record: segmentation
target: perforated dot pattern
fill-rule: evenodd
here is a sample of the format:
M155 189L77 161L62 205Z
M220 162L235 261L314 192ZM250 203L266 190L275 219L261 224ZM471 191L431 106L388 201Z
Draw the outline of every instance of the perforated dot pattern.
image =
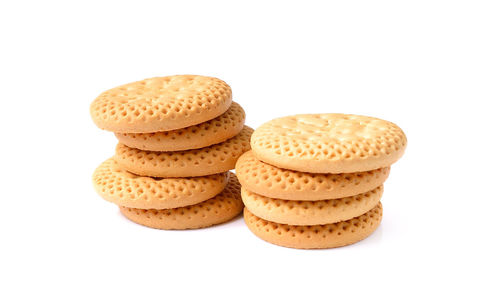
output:
M229 182L224 191L212 198L201 203L185 207L172 209L156 210L152 209L148 210L135 209L122 207L121 211L126 217L135 222L146 226L161 229L185 229L200 228L222 223L228 221L241 213L243 206L240 196L240 186L235 176L232 173Z
M98 127L115 132L131 132L138 133L164 131L182 128L200 123L214 118L225 112L229 107L232 101L232 94L231 89L224 81L211 77L188 75L173 76L152 78L123 85L104 92L93 101L90 108L91 116Z
M328 200L314 201L300 201L275 199L259 195L242 188L242 199L247 209L260 218L273 222L291 225L318 225L334 223L350 219L363 214L375 207L379 202L383 193L383 186L365 193L349 197Z
M102 163L95 171L93 175L93 184L98 194L105 199L118 205L128 207L149 209L153 208L157 209L172 208L191 205L204 201L216 195L223 190L227 183L229 178L229 173L224 173L201 177L185 178L154 178L138 176L127 171L118 165L115 160L111 158Z
M305 172L322 173L347 173L371 170L389 166L400 158L406 146L406 137L401 129L393 123L383 120L366 116L339 114L305 114L279 118L266 123L258 128L253 135L251 143L254 153L260 160L279 167Z
M237 160L242 154L250 149L250 139L253 129L249 127L245 126L239 134L221 143L212 145L204 148L184 151L166 152L143 151L138 149L128 147L122 144L117 144L115 160L127 170L133 173L146 176L165 177L182 177L199 176L224 172L233 169Z
M240 132L244 125L245 117L245 113L242 107L238 104L233 102L230 108L223 114L211 120L193 126L169 131L150 133L114 133L120 142L129 147L152 151L175 151L193 149L205 147L222 142L234 136Z
M338 198L360 194L374 189L383 184L389 175L390 171L390 167L364 172L333 174L308 173L288 170L276 167L261 161L257 159L252 151L248 151L239 158L236 164L236 172L242 186L251 191L261 195L273 198L296 200L317 200Z
M244 218L247 225L254 234L265 241L278 245L288 247L305 249L328 248L338 247L352 244L366 238L377 228L381 221L382 217L382 206L379 202L373 209L358 217L349 220L331 224L310 226L294 226L276 223L264 220L252 214L249 210L245 208L244 213Z

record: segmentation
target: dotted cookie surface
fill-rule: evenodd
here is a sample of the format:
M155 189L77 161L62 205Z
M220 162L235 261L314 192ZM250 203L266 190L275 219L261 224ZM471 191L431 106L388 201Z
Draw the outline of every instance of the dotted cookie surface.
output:
M191 205L207 200L221 192L227 184L229 177L229 173L224 173L201 177L185 178L157 178L143 177L130 173L123 168L112 158L102 163L95 171L92 178L94 186L98 194L103 198L120 206L149 209L152 208L156 209L173 208Z
M278 167L306 172L319 173L348 173L372 170L390 166L402 156L407 143L406 136L400 128L391 122L371 117L341 114L306 114L279 118L268 122L256 129L251 141L252 149L258 159Z
M124 132L143 133L172 130L194 125L201 123L219 116L229 108L232 101L232 94L231 89L224 81L211 77L191 75L178 75L174 76L152 78L123 85L104 92L93 101L90 108L92 118L98 127L115 132Z
M149 210L120 207L121 212L129 219L134 222L149 227L160 229L190 229L201 228L229 221L241 213L243 206L240 196L240 186L235 176L231 173L229 183L221 193L212 198L201 203L185 207L170 209L159 210L151 209Z
M383 187L381 186L373 190L359 195L343 198L329 200L315 201L300 201L276 199L270 198L256 194L242 188L242 199L247 209L255 215L265 220L283 224L294 225L319 225L335 223L341 221L348 220L361 215L372 209L379 203L383 193Z
M288 170L276 167L258 160L252 151L248 151L239 158L236 165L236 173L242 186L248 190L267 197L292 200L318 200L340 198L360 194L374 189L383 184L389 175L390 167L364 172L336 174L330 174L308 173Z
M242 107L238 104L233 102L228 110L221 115L211 120L196 125L174 130L150 133L114 133L119 141L129 147L152 151L175 151L202 148L222 142L238 134L244 126L245 117L245 113Z
M339 247L355 243L364 239L374 232L381 222L382 216L382 206L379 202L373 209L358 217L345 221L331 224L310 226L293 226L266 221L252 214L248 209L244 208L244 219L249 229L258 237L266 241L280 246L303 249L311 249Z
M250 139L253 129L249 127L245 126L239 134L221 143L212 145L208 147L184 151L166 152L143 151L138 149L128 147L120 143L117 145L115 158L119 164L132 173L145 176L164 177L181 177L202 176L212 174L221 173L233 169L237 160L242 154L250 149Z

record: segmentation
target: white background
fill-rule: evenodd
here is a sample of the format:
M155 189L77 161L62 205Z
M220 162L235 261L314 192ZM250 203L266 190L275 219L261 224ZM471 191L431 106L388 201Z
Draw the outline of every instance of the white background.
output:
M107 2L1 1L0 14L1 193L0 234L0 306L47 306L138 305L142 306L223 305L358 305L362 306L419 305L499 305L499 264L500 206L498 190L500 185L498 106L500 99L500 13L498 1L349 1L335 2L209 1ZM268 244L250 233L241 218L217 227L192 231L161 231L135 225L121 216L115 206L100 199L91 186L91 174L98 164L112 155L116 141L112 133L100 130L90 121L89 104L102 90L147 77L190 73L220 77L232 86L234 99L247 111L247 124L254 128L272 118L299 113L338 112L372 115L395 122L406 132L409 143L404 157L394 165L383 196L384 219L380 228L368 239L346 248L315 251L294 250Z

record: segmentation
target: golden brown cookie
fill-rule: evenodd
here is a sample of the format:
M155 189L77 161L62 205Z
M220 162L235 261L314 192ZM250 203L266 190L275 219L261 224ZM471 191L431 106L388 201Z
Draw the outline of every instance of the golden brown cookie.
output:
M185 207L170 209L159 210L151 209L149 210L120 207L121 212L129 219L134 222L145 226L160 229L188 229L201 228L229 221L241 213L243 206L240 196L240 186L235 176L231 173L229 183L221 193L212 198L201 203Z
M202 176L224 172L233 169L239 156L250 149L250 139L253 129L246 125L239 134L221 143L212 145L208 147L184 151L166 152L143 151L138 149L128 147L122 144L117 145L115 158L119 164L127 170L135 174L146 176L163 177L181 177Z
M191 75L177 75L173 76L152 78L123 85L104 92L93 101L90 108L92 119L98 127L115 132L145 133L172 130L194 125L210 120L222 114L229 108L232 101L232 94L231 89L224 81L211 77Z
M236 173L242 186L248 190L267 197L292 200L316 200L340 198L360 194L372 190L383 184L389 175L390 167L364 172L336 174L330 174L308 173L288 170L276 167L261 161L256 158L252 151L248 151L239 158L236 164Z
M376 207L361 216L345 221L331 224L311 226L293 226L266 221L252 214L248 209L244 208L244 219L249 229L258 237L270 243L286 247L305 249L314 249L339 247L355 243L364 239L374 232L380 223L382 218L382 205L379 203Z
M251 141L252 150L257 158L262 161L282 168L305 172L320 173L349 173L373 170L389 166L398 160L403 154L407 143L406 136L400 128L391 122L371 117L341 114L305 114L280 118L269 121L256 129Z
M92 178L94 186L98 194L103 198L120 206L149 209L153 208L158 209L173 208L191 205L204 201L213 197L222 191L228 182L229 177L229 173L224 173L201 177L185 178L154 178L138 176L128 172L117 164L115 160L111 158L102 163L95 171Z
M221 115L211 120L196 125L174 130L160 132L146 133L114 133L120 142L128 147L151 151L174 151L194 149L205 147L222 142L238 134L243 129L245 118L245 113L242 107L238 104L233 102L228 110Z
M257 216L265 220L283 224L294 225L318 225L336 223L336 222L348 220L361 215L372 209L379 203L383 193L383 185L373 190L362 194L349 197L328 200L314 201L303 201L274 199L259 195L242 188L242 199L247 209Z

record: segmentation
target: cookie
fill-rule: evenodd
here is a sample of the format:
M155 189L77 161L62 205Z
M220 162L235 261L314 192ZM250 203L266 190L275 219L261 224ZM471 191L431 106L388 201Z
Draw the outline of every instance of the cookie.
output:
M239 158L236 164L236 173L241 184L245 189L261 195L273 198L293 200L319 200L340 198L360 194L374 189L383 184L389 175L390 167L364 172L336 174L328 174L308 173L288 170L279 168L263 162L257 159L252 151L248 151Z
M311 249L339 247L355 243L364 239L374 232L380 223L382 218L382 206L379 202L373 209L358 217L349 220L331 224L310 226L293 226L266 221L252 214L248 209L244 208L244 219L249 229L258 237L270 243L286 247L305 249Z
M240 197L240 186L235 176L232 173L228 185L221 193L212 198L201 203L185 207L170 209L159 210L151 209L149 210L120 207L122 214L132 221L145 226L160 229L190 229L201 228L210 226L228 221L240 214L243 208L243 204Z
M334 114L307 114L284 117L269 121L256 129L251 141L251 145L255 155L259 160L282 168L305 172L320 173L349 173L373 170L389 166L395 162L403 155L407 142L406 137L402 130L393 123L376 118L356 115Z
M372 209L379 203L383 193L383 185L373 190L365 193L349 197L328 200L314 201L302 201L275 199L259 195L249 191L242 187L241 191L242 197L245 207L255 215L265 220L283 224L294 225L318 225L336 223L336 222L348 220L361 215Z
M123 85L104 92L97 97L91 104L90 111L93 120L98 127L115 132L145 133L178 129L198 124L212 119L222 114L230 107L232 100L231 88L223 81L216 78L192 75L177 75L173 76L152 78Z
M229 177L229 173L224 173L201 177L187 178L154 178L138 176L128 172L123 168L112 158L102 163L95 171L92 178L94 186L98 194L103 198L120 206L148 209L158 209L173 208L191 205L204 201L213 197L222 191L228 182Z
M228 110L221 115L211 120L196 125L174 130L150 133L114 133L120 142L128 147L151 151L174 151L194 149L205 147L222 142L238 134L243 129L245 118L245 113L242 107L238 104L233 102Z
M202 176L224 172L233 169L237 160L242 154L250 149L250 139L253 129L249 127L245 126L239 134L221 143L212 145L208 147L184 151L166 152L143 151L138 149L128 147L122 144L117 145L115 158L119 164L123 166L128 171L138 175L160 177L181 177Z

